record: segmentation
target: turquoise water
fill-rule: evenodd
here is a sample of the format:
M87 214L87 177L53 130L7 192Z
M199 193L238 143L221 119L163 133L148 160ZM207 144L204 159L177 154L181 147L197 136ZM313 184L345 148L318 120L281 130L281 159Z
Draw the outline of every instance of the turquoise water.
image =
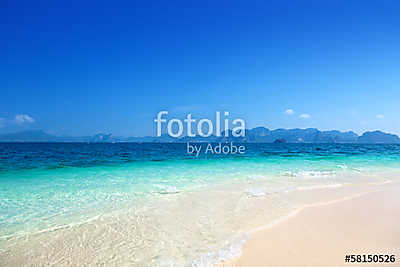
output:
M349 173L366 174L382 171L392 171L400 168L400 146L396 145L282 144L245 144L247 152L243 155L209 155L201 154L198 158L186 154L186 144L135 144L131 143L111 144L42 144L9 143L0 145L0 237L5 238L15 235L30 233L85 221L98 215L143 203L143 199L158 198L164 194L174 194L218 184L254 180L288 181L293 182L304 180L332 180L339 181L354 179Z

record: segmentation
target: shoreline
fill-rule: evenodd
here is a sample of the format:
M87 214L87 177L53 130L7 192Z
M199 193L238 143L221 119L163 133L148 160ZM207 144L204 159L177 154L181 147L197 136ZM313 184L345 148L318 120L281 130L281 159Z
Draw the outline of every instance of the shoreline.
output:
M138 214L134 212L123 213L118 216L103 216L87 223L38 234L14 241L0 251L4 266L15 266L29 262L34 266L57 262L64 265L91 264L100 263L123 266L142 266L146 263L152 265L174 263L178 266L206 262L206 266L217 264L224 260L234 263L234 258L241 254L256 234L270 228L274 228L297 217L302 211L321 205L333 205L338 202L346 202L365 194L395 185L386 178L379 181L337 185L331 184L298 187L297 190L285 192L280 190L276 192L260 191L262 184L250 182L244 187L234 184L224 184L209 190L198 190L177 194L162 195L153 205L160 213L155 217L144 217L150 213ZM183 251L187 251L187 246L200 249L198 253L189 258L183 258ZM137 251L142 253L140 257L131 253L146 240L154 240L158 242L144 243L145 247ZM155 256L154 248L158 250L169 249L161 257ZM148 232L148 226L155 225L159 230ZM171 214L181 219L174 224L171 220ZM173 248L180 240L184 241L178 249ZM212 242L204 242L203 237L209 238ZM249 195L249 189L257 189ZM133 223L134 220L140 220L138 224ZM170 240L172 234L179 235L174 237ZM180 226L172 226L178 222ZM161 246L157 240L165 244Z
M384 188L322 203L311 204L301 208L282 218L277 221L250 231L250 239L243 246L241 255L237 258L220 263L215 266L235 266L239 267L252 266L347 266L352 263L345 263L344 259L345 255L395 255L396 263L384 263L390 266L399 266L400 248L400 228L395 223L400 220L400 183L384 183ZM368 266L381 266L383 263L368 263Z

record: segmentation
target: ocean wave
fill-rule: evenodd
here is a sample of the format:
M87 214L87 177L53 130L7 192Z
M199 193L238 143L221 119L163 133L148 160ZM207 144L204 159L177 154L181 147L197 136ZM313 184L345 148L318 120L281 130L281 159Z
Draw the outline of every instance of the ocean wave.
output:
M63 229L76 227L85 224L89 223L93 221L97 220L102 217L104 217L107 215L94 215L96 216L89 217L85 219L74 222L56 225L41 229L34 229L30 230L26 229L11 234L1 235L0 237L0 241L1 241L24 238L24 239L30 236L41 234L45 233L58 231Z
M303 191L306 190L323 189L328 188L336 188L344 186L344 184L339 183L337 184L331 184L319 185L303 186L297 187L297 190Z
M259 197L266 196L268 193L263 190L264 189L255 188L251 188L247 190L246 193L249 198L255 197Z
M287 193L293 191L297 189L297 187L293 186L285 186L283 187L279 187L267 189L259 188L250 188L245 191L246 194L248 198L261 197L262 197L273 194L280 193Z
M337 175L337 172L335 171L297 171L291 172L293 171L282 172L281 176L293 177L306 178L304 179L311 178L322 178L333 177Z
M194 267L210 267L215 265L226 261L231 260L240 256L242 252L243 245L247 242L249 238L249 234L242 234L236 238L231 242L228 243L217 251L208 253L200 256L199 258L192 261L190 265Z
M163 185L159 185L157 184L153 186L159 189L156 191L155 192L159 194L177 194L181 192L182 191L173 186Z
M250 188L245 191L246 196L249 198L264 197L268 195L279 193L287 193L292 192L297 190L301 191L308 190L320 189L331 188L336 188L344 186L346 184L339 183L335 183L337 184L321 184L317 185L299 186L287 186L268 189L262 188Z

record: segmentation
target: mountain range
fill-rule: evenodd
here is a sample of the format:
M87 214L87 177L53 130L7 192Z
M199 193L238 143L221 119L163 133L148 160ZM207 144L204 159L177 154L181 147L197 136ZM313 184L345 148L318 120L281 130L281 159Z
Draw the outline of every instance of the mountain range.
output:
M90 142L95 143L104 142L108 143L121 142L160 142L165 143L175 142L179 143L192 142L228 142L251 143L365 143L375 144L386 143L400 144L400 139L396 134L385 133L381 131L373 131L365 132L360 136L351 131L343 132L335 130L327 131L321 131L315 128L299 129L280 129L270 130L264 127L258 127L251 129L246 129L245 137L234 137L229 130L225 137L225 132L221 132L221 137L216 136L202 137L198 136L192 137L173 138L168 135L163 135L159 137L145 136L147 137L115 137L110 134L100 133L92 136L70 137L64 137L51 135L41 130L27 131L0 135L0 142Z

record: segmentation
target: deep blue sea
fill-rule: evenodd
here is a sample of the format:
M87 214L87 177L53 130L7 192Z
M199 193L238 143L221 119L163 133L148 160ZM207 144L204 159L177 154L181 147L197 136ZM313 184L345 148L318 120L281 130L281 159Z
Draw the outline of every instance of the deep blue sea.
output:
M306 179L316 180L344 179L346 173L367 173L385 170L396 170L400 168L400 145L317 144L245 144L246 152L241 155L218 155L201 153L199 157L186 154L186 144L134 143L100 143L96 144L76 143L0 143L0 238L8 238L14 235L40 231L66 224L70 224L129 205L134 205L144 198L156 198L163 194L172 194L199 187L205 187L216 184L252 179L289 179L294 182ZM206 144L197 144L205 149Z

